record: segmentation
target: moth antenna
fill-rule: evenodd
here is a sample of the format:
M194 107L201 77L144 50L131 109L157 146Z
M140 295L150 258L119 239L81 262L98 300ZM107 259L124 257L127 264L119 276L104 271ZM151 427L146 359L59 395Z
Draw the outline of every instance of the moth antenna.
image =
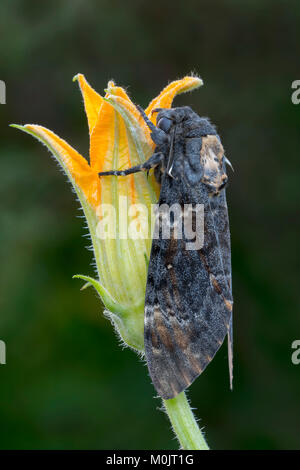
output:
M136 106L137 108L144 120L147 125L152 132L156 131L157 128L156 127L150 120L147 116L145 112L144 111L141 106L137 105Z
M151 117L153 113L157 113L163 110L163 108L156 108L151 111Z
M151 131L151 137L155 144L157 145L161 145L166 142L168 141L168 135L161 129L160 129L153 124L147 116L143 109L138 105L136 105L137 108L144 120L146 124L149 128Z

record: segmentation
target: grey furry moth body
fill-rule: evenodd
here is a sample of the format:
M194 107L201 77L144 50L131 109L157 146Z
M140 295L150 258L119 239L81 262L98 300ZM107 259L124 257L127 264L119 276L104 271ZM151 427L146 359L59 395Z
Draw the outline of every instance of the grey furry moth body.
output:
M99 173L99 176L111 175L124 176L140 171L150 171L153 167L156 179L161 184L156 229L157 236L153 238L148 270L145 304L145 315L144 338L146 359L153 384L160 396L165 399L171 399L184 390L199 376L211 361L228 334L228 346L230 382L232 388L232 304L230 234L225 189L227 181L226 166L227 160L219 137L215 129L207 119L199 117L189 106L170 109L157 109L157 127L148 119L143 110L138 108L151 131L151 136L156 146L152 156L142 164L123 171L115 170ZM166 214L166 207L173 208L175 203L176 210ZM188 234L181 226L189 227ZM191 236L197 240L191 244ZM169 230L164 231L166 223Z

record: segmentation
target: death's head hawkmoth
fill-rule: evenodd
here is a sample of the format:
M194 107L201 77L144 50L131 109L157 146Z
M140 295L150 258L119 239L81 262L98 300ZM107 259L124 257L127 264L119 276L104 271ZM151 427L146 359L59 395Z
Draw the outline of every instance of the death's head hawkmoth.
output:
M161 185L158 207L158 236L153 238L148 270L145 304L144 338L146 359L152 381L159 395L165 399L171 399L189 386L211 361L228 334L228 346L230 382L232 388L232 304L230 238L228 215L225 192L225 186L227 182L226 163L230 164L224 154L224 150L215 128L208 119L199 117L189 106L169 109L157 109L157 127L152 123L141 108L138 108L151 131L151 136L156 146L153 155L141 165L122 171L99 172L100 176L108 175L123 176L140 171L150 171L153 167L156 179ZM179 207L180 225L189 219L192 231L197 236L198 225L196 219L198 212L197 207L202 206L201 227L203 234L201 246L196 244L190 249L190 237L183 231L178 238L178 220L173 216L165 217L159 208L175 206ZM169 226L169 237L163 237L162 225L167 222Z

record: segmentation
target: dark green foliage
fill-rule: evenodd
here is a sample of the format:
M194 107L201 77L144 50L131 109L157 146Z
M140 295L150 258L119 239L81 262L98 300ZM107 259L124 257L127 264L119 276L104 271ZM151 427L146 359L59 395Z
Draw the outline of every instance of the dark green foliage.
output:
M195 70L204 79L204 87L193 93L179 97L174 105L191 105L200 116L210 116L219 129L224 147L235 169L227 190L232 240L233 288L235 303L235 380L233 393L228 388L227 351L224 346L210 366L191 388L189 395L207 432L208 442L212 448L299 448L300 367L291 363L291 342L300 337L300 330L297 246L299 242L298 191L300 107L291 103L291 82L299 78L300 2L218 0L214 2L152 2L109 0L39 2L32 0L2 0L0 6L0 78L7 84L7 104L0 106L0 152L1 172L0 195L0 338L7 343L7 366L0 365L0 448L175 448L165 416L158 412L147 370L131 351L121 349L109 323L101 315L101 305L91 289L80 293L78 281L71 280L73 274L87 271L92 254L84 249L83 228L73 193L47 152L30 139L8 127L8 123L40 123L54 130L86 156L88 152L87 128L79 92L71 78L78 72L85 73L90 83L101 91L111 77L129 88L138 103L145 107L167 82Z

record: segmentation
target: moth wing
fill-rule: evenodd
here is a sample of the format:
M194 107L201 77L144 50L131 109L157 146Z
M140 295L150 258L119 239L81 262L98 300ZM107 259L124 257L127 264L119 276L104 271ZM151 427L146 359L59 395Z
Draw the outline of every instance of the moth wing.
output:
M233 387L233 320L231 316L231 318L228 333L228 360L229 372L230 388L232 391Z
M231 248L229 224L227 204L225 191L222 191L219 198L210 200L210 209L214 218L214 225L218 240L218 245L219 256L222 261L222 268L225 281L226 280L228 288L227 295L228 300L232 303L232 283L231 260ZM230 388L233 389L233 324L232 311L228 331L228 362L229 370Z
M180 239L175 238L173 230L169 239L158 238L153 240L148 273L148 278L145 303L145 349L148 366L152 381L159 395L166 399L172 398L185 389L196 379L210 362L220 347L229 329L232 305L228 282L224 273L218 242L218 230L215 226L215 219L217 212L221 212L222 218L224 207L222 206L211 209L208 204L205 209L204 228L204 245L201 249L193 250L187 250L187 241L184 237ZM163 188L167 193L171 193L170 188Z

